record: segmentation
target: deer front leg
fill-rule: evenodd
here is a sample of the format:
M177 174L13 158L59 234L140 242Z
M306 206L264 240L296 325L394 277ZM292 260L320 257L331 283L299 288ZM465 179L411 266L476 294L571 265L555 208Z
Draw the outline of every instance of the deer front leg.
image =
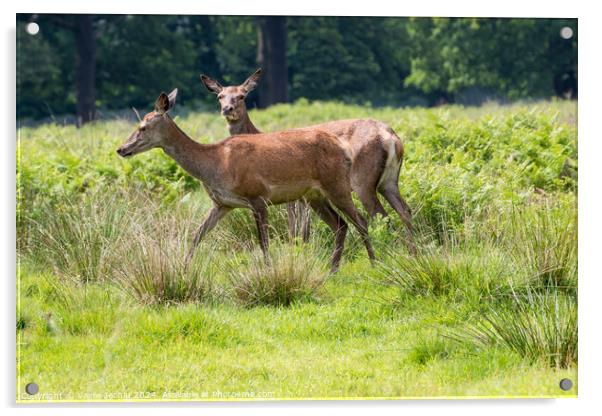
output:
M258 199L251 202L251 206L256 223L258 232L258 236L266 264L270 265L269 250L268 222L267 215L267 205L263 199Z
M193 244L188 253L186 259L186 266L191 261L194 254L195 249L206 234L215 227L219 220L229 212L232 209L229 207L214 205L211 209L209 213L202 223L194 237Z

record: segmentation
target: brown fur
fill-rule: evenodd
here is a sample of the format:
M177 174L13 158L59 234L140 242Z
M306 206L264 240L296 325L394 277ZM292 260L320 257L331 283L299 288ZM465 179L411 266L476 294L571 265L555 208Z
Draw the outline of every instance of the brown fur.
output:
M188 173L202 182L214 204L211 212L198 231L188 257L190 259L196 246L204 235L216 225L220 218L233 208L248 208L252 210L257 223L259 238L264 254L268 260L267 206L306 198L336 234L336 244L332 260L332 270L337 271L344 242L344 222L332 208L331 203L340 210L360 232L370 258L374 258L365 220L358 214L352 202L350 185L351 165L350 150L334 136L318 129L294 130L268 134L237 135L213 144L201 144L189 138L176 124L167 113L175 101L176 90L169 97L162 93L157 100L154 111L145 116L139 127L117 151L122 157L130 156L154 148L161 148L182 166Z

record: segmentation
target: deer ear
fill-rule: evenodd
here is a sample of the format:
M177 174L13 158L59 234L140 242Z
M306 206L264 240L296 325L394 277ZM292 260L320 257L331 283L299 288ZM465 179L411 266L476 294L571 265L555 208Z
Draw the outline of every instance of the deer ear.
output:
M162 92L157 99L155 103L155 112L158 114L163 114L168 111L170 107L169 98L165 92Z
M215 94L219 94L222 90L223 88L220 83L213 79L201 73L200 77L202 82L207 89L211 92Z
M245 81L241 86L244 90L248 93L256 88L258 84L261 77L262 70L263 69L259 68L250 76Z
M170 110L175 106L177 94L178 94L178 90L176 87L168 96L169 106L168 110Z

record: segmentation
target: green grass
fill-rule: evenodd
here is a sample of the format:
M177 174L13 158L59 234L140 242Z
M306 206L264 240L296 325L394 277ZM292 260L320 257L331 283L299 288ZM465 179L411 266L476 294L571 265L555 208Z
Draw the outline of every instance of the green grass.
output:
M295 246L280 248L270 256L267 264L262 253L255 252L248 261L237 261L229 265L228 277L233 289L234 294L239 303L245 306L250 307L261 305L288 306L298 302L314 300L318 291L324 283L327 277L326 258L317 253L299 249Z
M485 345L504 345L523 356L535 361L541 360L556 368L568 368L577 363L577 348L578 330L577 325L576 300L572 297L553 291L549 293L531 292L523 296L516 296L507 308L498 305L496 308L490 307L481 321L470 325L466 335L478 344Z
M198 248L190 268L182 263L194 232L211 204L202 188L159 150L123 161L114 152L134 126L122 120L98 122L78 130L69 126L48 125L19 129L18 302L16 327L18 342L18 393L32 380L40 385L40 395L19 399L178 399L176 392L193 399L266 398L573 396L578 392L576 212L577 172L575 105L567 101L475 108L397 109L300 102L251 113L256 124L267 131L350 117L374 117L389 123L405 139L407 156L400 178L400 191L413 209L419 256L409 256L398 216L375 219L369 226L379 262L372 268L356 232L350 232L339 274L326 274L333 241L329 229L316 218L309 244L289 244L283 207L270 207L271 266L264 264L251 215L243 211L230 213ZM217 114L191 114L176 121L191 136L205 142L225 137L225 124ZM557 383L566 376L576 384L570 392L560 390Z

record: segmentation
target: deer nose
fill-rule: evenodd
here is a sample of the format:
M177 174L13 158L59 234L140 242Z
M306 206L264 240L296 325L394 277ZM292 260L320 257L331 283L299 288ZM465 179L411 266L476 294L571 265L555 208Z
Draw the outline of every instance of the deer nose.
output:
M225 106L223 109L223 114L227 115L231 113L233 110L234 109L233 106Z
M129 153L124 147L121 147L116 150L118 151L116 151L119 156L124 157L130 156L132 154L131 150Z

